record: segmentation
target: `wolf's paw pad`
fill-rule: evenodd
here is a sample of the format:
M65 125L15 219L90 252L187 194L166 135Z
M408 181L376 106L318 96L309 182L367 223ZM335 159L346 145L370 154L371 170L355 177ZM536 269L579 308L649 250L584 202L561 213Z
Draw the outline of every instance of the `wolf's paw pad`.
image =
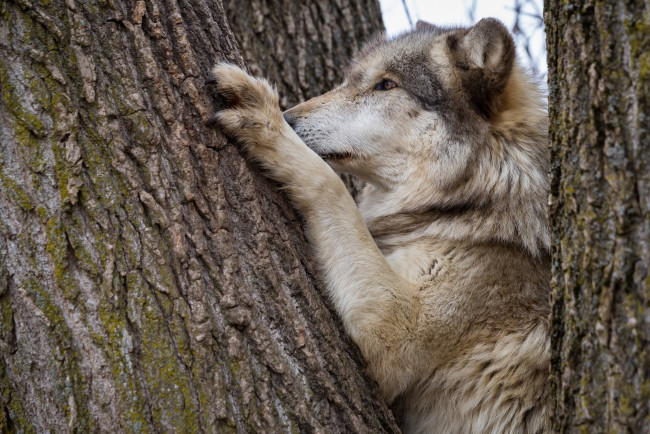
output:
M282 124L282 113L279 107L279 102L277 93L266 80L252 77L238 67L228 63L223 62L218 64L212 69L213 77L205 82L208 84L214 84L221 95L226 99L228 109L222 110L207 122L212 123L217 123L229 134L250 145L252 141L267 139L269 134L278 131Z

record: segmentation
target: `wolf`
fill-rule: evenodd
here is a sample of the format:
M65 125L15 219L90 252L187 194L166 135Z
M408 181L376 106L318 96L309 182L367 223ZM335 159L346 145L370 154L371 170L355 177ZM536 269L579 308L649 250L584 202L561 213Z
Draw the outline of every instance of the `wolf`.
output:
M470 28L443 28L420 22L416 29L391 39L381 37L367 44L351 62L341 86L281 113L276 92L265 80L251 77L236 66L221 62L212 70L217 89L228 103L213 119L281 184L304 219L305 231L323 275L324 285L347 332L358 345L387 403L392 407L404 433L539 433L548 431L549 321L550 238L546 208L548 186L547 117L539 87L517 62L512 36L500 21L485 18ZM336 173L354 173L367 182L357 205Z

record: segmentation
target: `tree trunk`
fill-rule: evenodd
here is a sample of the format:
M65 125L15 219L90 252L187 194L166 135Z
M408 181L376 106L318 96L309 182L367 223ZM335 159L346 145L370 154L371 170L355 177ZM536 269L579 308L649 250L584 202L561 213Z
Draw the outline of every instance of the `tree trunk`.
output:
M295 213L278 192L221 134L203 125L217 108L202 84L211 65L220 58L243 64L220 1L101 0L36 2L17 0L0 3L0 266L0 431L30 432L119 432L306 431L333 432L398 430L363 369L357 349L344 334L337 319L315 287L315 270Z
M280 97L280 104L283 110L331 90L343 81L343 73L349 60L365 42L384 31L378 0L339 0L335 2L319 0L226 0L224 4L229 23L238 42L248 66L253 75L265 77L277 86ZM363 186L363 181L352 175L341 175L354 197Z
M552 384L555 402L553 425L556 432L650 432L650 278L648 271L650 256L650 24L650 7L647 2L566 2L551 0L546 2L546 17L549 72L549 96L552 173L551 209L553 236L552 322Z

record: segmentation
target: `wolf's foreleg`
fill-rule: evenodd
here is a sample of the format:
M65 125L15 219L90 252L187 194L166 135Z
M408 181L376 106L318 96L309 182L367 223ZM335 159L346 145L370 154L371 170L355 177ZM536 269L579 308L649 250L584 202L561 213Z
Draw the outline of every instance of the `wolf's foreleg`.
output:
M265 167L269 176L284 184L289 196L306 221L306 232L326 281L327 289L347 331L360 347L388 398L392 398L406 387L416 373L410 372L411 360L417 357L416 336L419 308L418 292L416 286L397 275L391 268L375 244L342 181L318 155L308 148L284 120L279 108L277 92L264 80L251 77L235 66L221 63L213 69L219 91L231 102L230 108L215 115L223 129L242 143L249 155Z

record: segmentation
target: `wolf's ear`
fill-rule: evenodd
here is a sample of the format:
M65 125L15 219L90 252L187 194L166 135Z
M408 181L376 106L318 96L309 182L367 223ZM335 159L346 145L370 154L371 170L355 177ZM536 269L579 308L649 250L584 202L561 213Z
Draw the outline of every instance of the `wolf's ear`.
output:
M511 68L515 57L515 52L514 43L509 32L501 22L493 18L487 18L481 20L473 27L469 31L460 41L459 48L465 51L468 61L478 68L482 68L491 73L502 73Z
M431 23L422 20L418 20L416 24L416 30L419 31L431 31L440 33L441 28Z
M487 18L480 21L463 35L452 35L448 40L449 47L455 62L460 71L463 78L463 85L467 88L472 99L488 117L492 115L498 104L498 97L504 90L515 61L515 48L513 39L506 27L498 20L491 18Z

